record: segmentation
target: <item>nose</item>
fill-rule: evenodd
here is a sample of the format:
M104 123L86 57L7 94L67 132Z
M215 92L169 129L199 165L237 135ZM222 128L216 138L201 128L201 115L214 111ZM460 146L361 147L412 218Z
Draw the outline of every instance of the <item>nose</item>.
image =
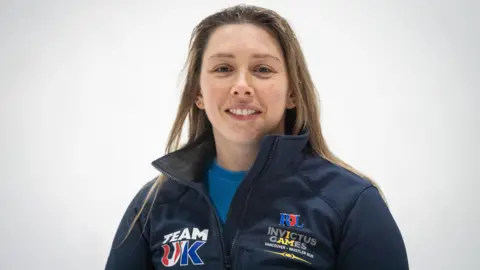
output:
M252 96L254 95L254 91L249 81L248 75L243 73L239 73L235 82L231 89L231 94L235 96L242 97Z
M231 91L232 95L237 96L241 96L239 97L246 96L252 96L253 94L253 92L250 87L238 87L234 86Z

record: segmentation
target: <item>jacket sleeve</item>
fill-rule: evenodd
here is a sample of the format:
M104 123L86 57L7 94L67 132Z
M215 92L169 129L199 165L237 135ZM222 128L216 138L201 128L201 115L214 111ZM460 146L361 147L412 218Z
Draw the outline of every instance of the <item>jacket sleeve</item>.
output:
M153 270L154 268L152 264L150 247L148 239L148 233L144 231L145 222L145 217L150 208L149 204L146 205L144 209L144 214L138 219L129 235L125 240L125 238L129 229L140 209L148 192L150 185L147 184L139 191L126 210L122 218L115 235L111 247L106 263L105 270ZM148 231L148 223L146 227Z
M364 190L357 199L345 222L343 230L343 239L340 244L337 265L337 270L409 270L407 255L405 245L400 231L390 211L376 188L372 186Z

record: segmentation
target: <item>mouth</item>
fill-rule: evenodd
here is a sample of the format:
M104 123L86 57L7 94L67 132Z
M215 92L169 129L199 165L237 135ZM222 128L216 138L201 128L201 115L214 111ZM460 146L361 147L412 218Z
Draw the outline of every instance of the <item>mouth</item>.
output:
M234 115L241 116L247 116L259 114L262 112L252 109L248 109L234 108L230 108L232 109L227 109L226 112L227 112Z

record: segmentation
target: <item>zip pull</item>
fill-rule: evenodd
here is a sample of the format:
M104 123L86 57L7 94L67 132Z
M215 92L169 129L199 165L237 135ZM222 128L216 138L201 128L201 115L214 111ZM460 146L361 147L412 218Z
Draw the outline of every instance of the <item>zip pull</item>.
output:
M224 269L228 270L232 269L232 257L231 255L227 255L224 260Z

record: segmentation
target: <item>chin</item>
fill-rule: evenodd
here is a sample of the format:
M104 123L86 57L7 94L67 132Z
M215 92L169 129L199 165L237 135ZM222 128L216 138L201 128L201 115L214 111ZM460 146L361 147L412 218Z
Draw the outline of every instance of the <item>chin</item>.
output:
M264 135L263 132L259 131L237 130L227 130L229 131L220 132L222 137L227 141L234 142L240 144L248 144L257 143L262 139Z
M230 141L235 142L239 144L255 144L259 142L261 140L262 136L241 136L237 135L230 139Z
M229 140L234 141L240 143L246 143L246 144L258 142L263 137L263 133L262 132L258 132L252 131L251 132L247 131L232 131L234 132L230 132Z

